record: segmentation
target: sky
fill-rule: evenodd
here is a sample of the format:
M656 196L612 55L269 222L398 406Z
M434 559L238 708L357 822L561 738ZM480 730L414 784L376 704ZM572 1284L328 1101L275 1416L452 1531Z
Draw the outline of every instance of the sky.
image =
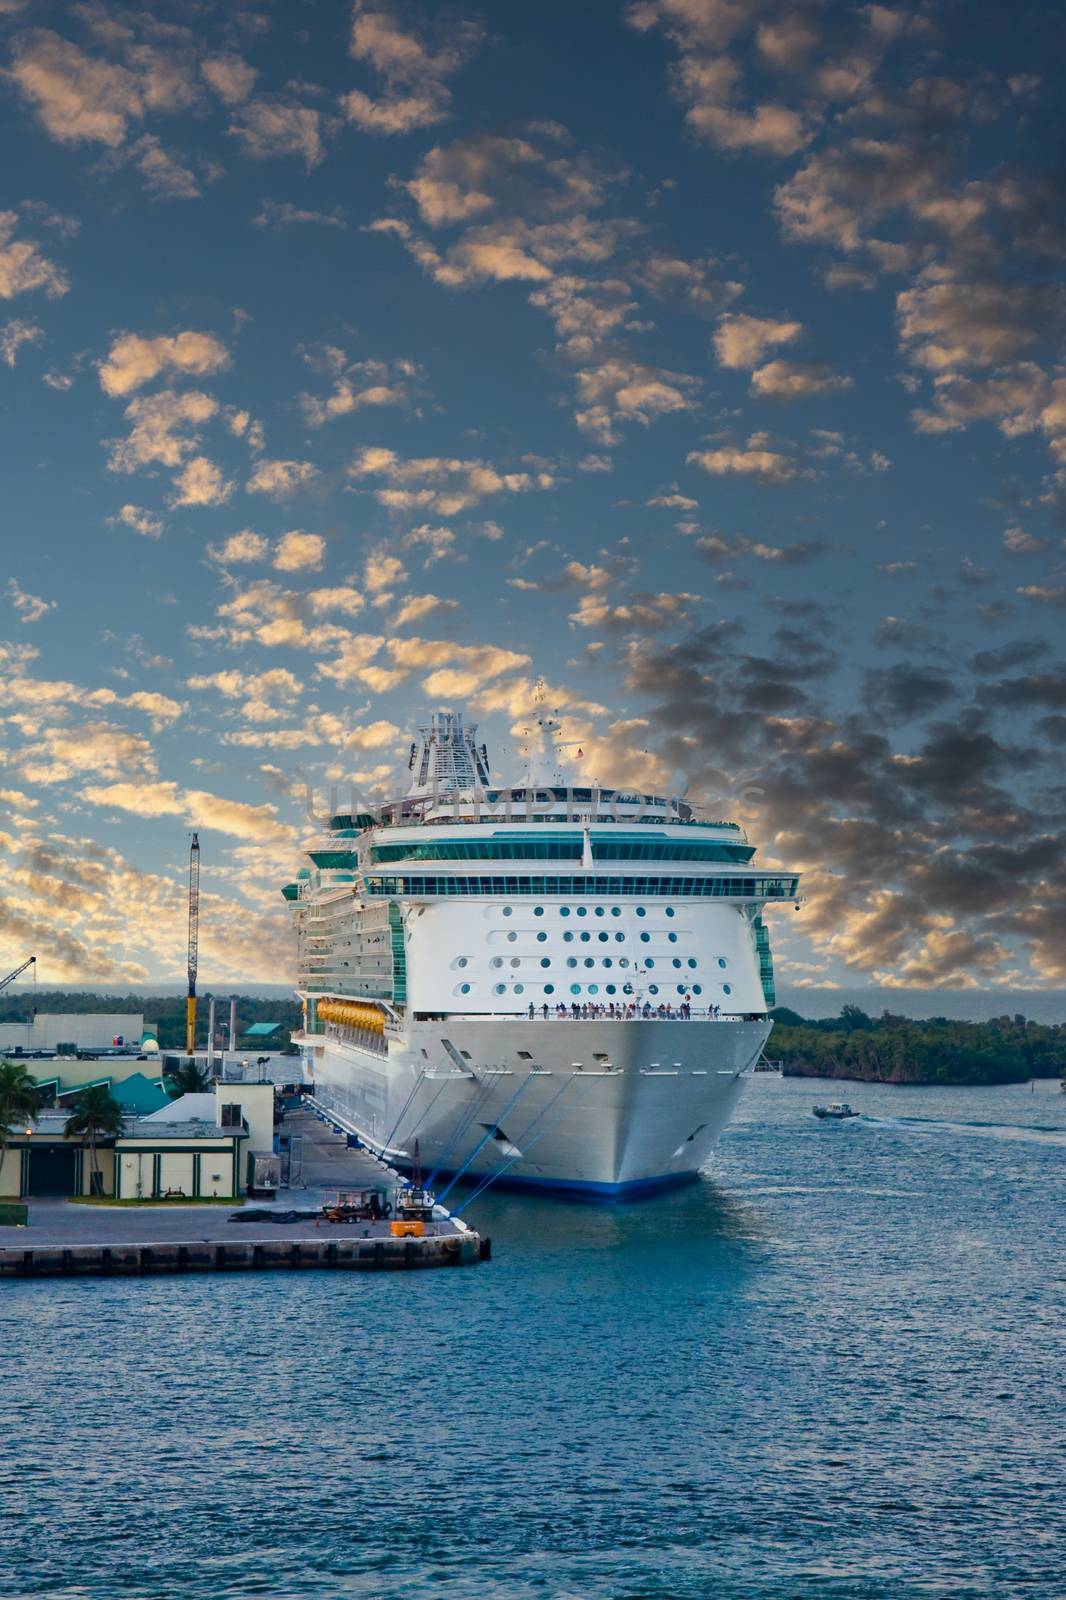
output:
M37 955L40 982L105 986L180 979L185 963L185 876L190 828L202 842L201 983L288 982L295 958L281 888L330 795L398 793L410 734L433 708L462 708L479 724L501 783L533 773L676 793L747 827L763 861L803 871L805 905L770 918L780 982L795 989L1055 989L1066 984L1063 751L1066 744L1066 417L1062 14L1044 4L891 6L761 0L498 0L491 6L325 0L123 6L0 0L0 423L6 575L0 581L0 960ZM555 754L529 732L547 714L560 724Z

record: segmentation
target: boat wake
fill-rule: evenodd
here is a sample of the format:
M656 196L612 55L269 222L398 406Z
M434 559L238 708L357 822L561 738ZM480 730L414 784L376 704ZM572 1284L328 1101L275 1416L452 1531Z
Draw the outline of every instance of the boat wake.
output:
M920 1134L950 1134L989 1139L1028 1142L1066 1147L1066 1128L1054 1125L1019 1125L979 1122L959 1122L917 1117L883 1117L863 1116L863 1122Z

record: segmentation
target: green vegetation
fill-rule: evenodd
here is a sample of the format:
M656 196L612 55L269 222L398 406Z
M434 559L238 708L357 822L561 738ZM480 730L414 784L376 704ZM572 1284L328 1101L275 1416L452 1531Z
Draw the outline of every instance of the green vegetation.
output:
M206 1067L202 1067L190 1060L182 1063L169 1072L165 1080L165 1086L172 1099L182 1095L204 1093L209 1089L211 1079Z
M1024 1082L1032 1078L1066 1077L1066 1025L1047 1026L1028 1021L1023 1015L1003 1016L981 1023L938 1018L915 1020L885 1012L875 1020L855 1006L845 1006L838 1017L810 1021L784 1006L771 1012L776 1024L768 1048L771 1054L782 1059L784 1075L825 1077L897 1084L987 1085Z
M0 1166L4 1161L13 1124L24 1124L36 1115L38 1101L35 1081L24 1064L4 1060L0 1065Z
M122 1107L107 1085L89 1085L76 1096L71 1113L64 1126L64 1138L78 1139L90 1150L91 1191L95 1193L102 1186L96 1146L100 1138L112 1138L122 1134L125 1128L125 1119Z
M35 997L29 990L15 995L6 993L0 1001L0 1022L30 1022L35 1004L38 1012L51 1014L117 1012L144 1014L148 1025L155 1024L160 1049L164 1051L183 1051L185 1040L185 999L183 995L108 994L74 991L39 991ZM254 1022L277 1022L282 1025L279 1034L270 1040L270 1050L297 1052L290 1042L291 1032L299 1029L301 1017L300 1005L294 1000L237 996L238 1043L245 1032ZM204 995L199 998L197 1021L197 1044L206 1045L208 1017L208 996ZM223 1029L227 1026L231 995L216 995L218 1009L217 1026Z

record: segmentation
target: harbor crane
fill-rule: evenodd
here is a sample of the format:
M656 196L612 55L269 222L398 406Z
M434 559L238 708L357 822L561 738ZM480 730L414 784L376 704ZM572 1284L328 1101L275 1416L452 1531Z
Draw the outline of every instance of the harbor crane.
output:
M186 1018L186 1054L193 1055L195 1049L196 1031L196 985L198 962L199 875L200 853L198 835L195 831L191 839L189 864L188 899L188 948L187 971L188 980Z
M19 966L0 980L0 991L4 990L18 978L28 967L35 966L37 957L32 955ZM36 979L36 970L33 975Z

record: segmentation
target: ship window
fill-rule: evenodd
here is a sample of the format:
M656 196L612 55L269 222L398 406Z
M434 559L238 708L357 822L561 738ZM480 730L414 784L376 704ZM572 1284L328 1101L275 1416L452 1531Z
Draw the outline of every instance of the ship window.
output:
M468 964L468 958L464 957L459 957L457 961L457 966L460 968L465 968Z
M591 994L595 994L599 992L599 986L594 983L588 986L588 992Z
M581 994L581 984L572 984L570 987L570 992L575 995Z
M727 984L723 984L723 992L726 994L731 994L732 990L731 985Z
M595 909L595 915L602 918L605 914L605 908L602 906L597 906Z
M540 964L542 968L547 968L551 966L551 962L550 958L541 958Z
M689 968L694 969L697 967L697 960L694 958L688 958L688 963Z
M625 934L621 932L616 932L615 937L616 942L624 942L625 938Z
M520 958L516 957L510 958L510 965L513 969L519 967L521 963Z
M584 965L586 968L590 968L594 967L595 963L594 958L585 958Z
M518 936L516 932L512 931L508 933L507 938L508 942L515 942Z
M465 1060L470 1061L472 1058L470 1052L464 1050L460 1050L460 1054Z
M676 943L678 938L676 932L670 931L667 936L669 942L673 942Z
M600 932L599 937L599 942L607 942L610 936L605 932Z
M654 984L649 986L649 994L657 995L659 991L658 986Z
M628 968L629 964L628 958L620 958L618 964L620 968Z
M463 994L468 994L471 987L469 983L465 983L460 986L460 992Z
M567 967L574 968L578 965L577 959L573 957L568 957L566 963Z
M630 983L626 983L623 987L623 993L629 995L633 994L633 985Z
M537 932L537 942L546 942L548 935L543 931Z
M684 995L686 991L684 983L677 985L677 993L680 995Z
M569 930L565 931L563 936L564 942L573 942L574 938L573 932Z
M510 917L512 914L512 907L508 906L505 906L502 911L502 914L507 917Z
M640 934L640 941L645 943L650 942L651 935L646 931L642 931Z
M682 962L680 958L673 958L672 964L675 968L679 968L682 966Z
M605 968L609 968L612 966L612 962L611 958L605 958L602 963Z
M550 983L544 985L544 994L550 994L554 993L554 985Z
M489 965L494 968L498 968L502 966L503 962L502 958L498 957L493 957Z
M514 987L514 994L520 994L524 992L524 985L520 984L516 984Z
M500 983L495 985L495 993L501 995L506 992L506 985Z
M665 915L669 918L673 918L675 914L674 907L666 907L665 910Z
M566 906L562 906L559 911L560 917L568 917L570 914L570 908Z
M541 906L534 906L534 915L539 917L544 915L544 908Z
M655 964L654 960L649 958L645 963L647 968L653 968Z
M637 906L636 909L636 915L642 919L646 914L646 909L642 906Z
M587 907L583 906L579 906L575 909L578 916L583 917L587 915Z
M702 994L702 986L696 983L693 987L693 993L697 995Z
M616 917L621 916L621 908L617 906L611 907L611 914Z
M613 995L617 992L615 984L606 984L606 993Z
M531 1053L520 1049L517 1053L519 1059L528 1060L532 1060L532 1056Z
M723 957L718 957L718 964L719 968L724 969L727 967L727 960Z

